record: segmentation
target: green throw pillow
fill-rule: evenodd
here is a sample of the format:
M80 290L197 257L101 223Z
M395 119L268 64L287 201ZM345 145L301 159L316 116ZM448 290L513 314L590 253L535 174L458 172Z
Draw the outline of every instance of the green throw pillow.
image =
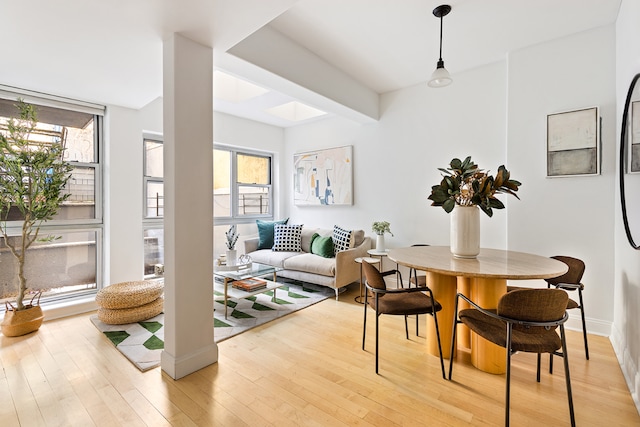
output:
M334 258L334 248L333 241L331 236L319 236L313 240L311 247L311 253L327 258Z
M258 249L272 249L274 242L274 224L287 224L289 218L285 218L287 219L276 221L268 221L256 220L258 231L259 241L258 245Z

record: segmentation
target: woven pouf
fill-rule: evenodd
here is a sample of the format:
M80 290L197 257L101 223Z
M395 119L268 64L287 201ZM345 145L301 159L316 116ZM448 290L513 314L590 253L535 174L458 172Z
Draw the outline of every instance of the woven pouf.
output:
M114 284L98 291L96 298L96 302L99 307L98 314L98 318L103 322L109 324L121 324L137 322L151 318L161 313L163 308L163 300L161 296L163 292L163 281L132 281Z
M98 291L96 298L96 302L100 308L115 309L120 309L138 307L154 301L162 295L163 291L163 281L132 281L130 282L123 282L114 284Z
M97 315L99 320L107 324L123 324L134 323L146 320L156 316L163 312L163 303L164 299L160 297L150 303L141 306L121 309L115 309L99 308Z

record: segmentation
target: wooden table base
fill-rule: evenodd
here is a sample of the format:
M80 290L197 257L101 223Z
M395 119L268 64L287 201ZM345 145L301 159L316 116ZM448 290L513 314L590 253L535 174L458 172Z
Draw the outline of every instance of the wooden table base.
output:
M468 296L484 308L496 308L499 299L506 291L506 280L502 279L472 278L455 277L431 272L427 272L427 281L434 294L434 298L439 301L443 308L438 314L438 320L443 353L443 357L449 359L451 347L456 292L460 292ZM457 346L471 349L471 356L472 364L477 368L488 373L501 374L506 372L506 356L505 349L487 341L470 331L463 325L458 325ZM427 350L429 354L439 356L436 335L435 324L432 316L427 316ZM462 305L461 309L468 308Z

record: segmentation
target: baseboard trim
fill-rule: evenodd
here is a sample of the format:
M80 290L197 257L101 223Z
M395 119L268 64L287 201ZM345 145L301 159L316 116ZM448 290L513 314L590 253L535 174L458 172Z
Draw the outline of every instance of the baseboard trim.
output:
M630 392L639 414L640 414L640 374L632 356L629 352L623 334L613 325L611 333L610 340Z
M169 353L165 349L161 354L161 369L172 378L176 380L195 372L218 361L218 345L214 343L196 352L177 358Z

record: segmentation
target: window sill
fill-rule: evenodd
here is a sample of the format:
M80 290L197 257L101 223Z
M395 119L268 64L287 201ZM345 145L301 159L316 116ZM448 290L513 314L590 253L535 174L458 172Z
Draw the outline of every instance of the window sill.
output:
M62 318L97 310L97 305L95 301L95 294L91 294L83 297L49 303L42 306L46 322L47 321Z

